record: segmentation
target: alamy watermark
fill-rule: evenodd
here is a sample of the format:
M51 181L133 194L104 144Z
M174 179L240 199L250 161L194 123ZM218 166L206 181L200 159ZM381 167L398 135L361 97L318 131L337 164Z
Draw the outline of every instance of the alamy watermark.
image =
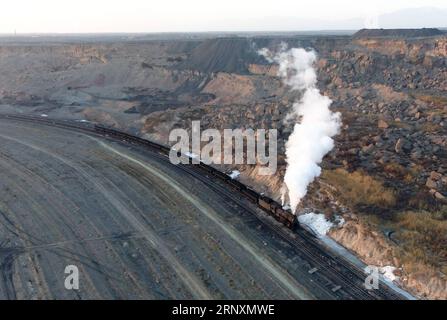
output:
M64 283L65 289L70 290L79 290L79 270L77 266L73 265L70 265L66 266L65 271L64 271L66 275Z
M212 164L239 165L247 164L252 165L258 164L262 166L259 171L259 175L272 175L276 173L277 167L277 138L278 134L276 129L260 129L256 130L250 129L227 129L223 130L223 137L219 130L215 129L207 129L201 132L200 125L200 121L192 121L191 136L187 130L183 129L175 129L170 132L169 139L170 143L175 142L170 151L169 157L172 164L198 164L201 162L208 165Z
M367 275L365 279L364 285L367 290L378 290L379 288L379 284L380 276L379 267L375 266L366 266L364 270Z

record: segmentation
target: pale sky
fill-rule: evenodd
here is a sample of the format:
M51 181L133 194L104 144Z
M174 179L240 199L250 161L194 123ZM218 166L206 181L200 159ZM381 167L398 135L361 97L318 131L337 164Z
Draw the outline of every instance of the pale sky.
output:
M79 0L75 1L57 0L0 0L0 33L11 33L15 30L19 33L73 33L96 32L136 32L237 31L252 30L267 31L263 27L263 21L269 20L268 29L281 29L282 25L275 22L285 18L290 21L331 20L342 20L355 18L370 19L378 15L408 8L423 7L435 7L447 9L447 0L373 0L369 1L349 0L332 1L328 0L312 0L308 1L290 0L145 0ZM315 25L309 22L308 28L305 24L303 28L316 29ZM428 24L431 17L426 17Z

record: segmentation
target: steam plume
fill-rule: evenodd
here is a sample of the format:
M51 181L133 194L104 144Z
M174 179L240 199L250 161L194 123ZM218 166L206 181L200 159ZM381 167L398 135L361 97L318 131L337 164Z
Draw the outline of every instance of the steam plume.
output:
M284 179L287 190L283 190L283 199L288 195L292 212L295 212L298 205L307 192L308 185L322 173L319 165L322 161L324 156L333 148L334 144L332 137L338 133L341 125L340 114L332 112L329 108L332 102L328 97L322 95L316 86L317 82L317 77L314 65L317 59L316 53L312 50L306 50L302 48L293 48L289 50L283 44L279 52L273 53L267 49L263 49L258 52L271 62L279 65L279 75L292 90L303 92L302 99L293 103L293 111L288 117L296 118L293 131L286 144L286 157L288 165Z

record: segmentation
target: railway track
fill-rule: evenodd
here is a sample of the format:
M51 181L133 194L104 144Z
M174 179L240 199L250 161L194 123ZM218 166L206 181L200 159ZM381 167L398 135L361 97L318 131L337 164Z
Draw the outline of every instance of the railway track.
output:
M299 251L303 258L316 268L318 272L322 273L326 279L330 279L330 283L318 283L319 286L323 286L327 289L332 289L335 295L342 298L369 300L374 299L387 299L396 300L405 299L404 297L390 288L381 281L381 285L379 290L367 290L364 286L365 274L360 270L348 261L330 252L325 248L309 233L302 229L291 231L279 223L273 221L265 214L249 205L249 201L236 192L232 186L223 185L222 181L219 183L213 180L207 172L196 165L177 165L177 169L187 173L222 195L223 198L227 199L236 204L241 209L253 215L261 222L264 227L269 229ZM95 125L88 123L75 122L70 120L58 120L36 117L17 115L0 115L0 118L30 122L36 122L51 126L80 131L88 134L102 137L106 137L122 141L122 139L108 135L102 134L95 130ZM166 154L159 153L157 150L151 150L147 144L138 146L150 151L153 156L168 161ZM139 144L134 141L125 141L137 145Z
M334 255L329 253L318 245L313 237L304 230L300 230L299 235L295 235L289 230L283 226L270 220L266 217L256 211L233 193L226 188L215 183L211 180L202 175L195 170L182 165L180 168L188 173L239 206L246 211L252 214L268 228L272 230L284 240L300 250L304 255L306 260L310 261L318 270L318 272L322 272L333 281L332 289L339 285L351 298L367 300L376 299L391 299L398 300L404 298L384 285L383 284L379 294L373 290L367 290L364 286L364 282L365 274L347 262Z

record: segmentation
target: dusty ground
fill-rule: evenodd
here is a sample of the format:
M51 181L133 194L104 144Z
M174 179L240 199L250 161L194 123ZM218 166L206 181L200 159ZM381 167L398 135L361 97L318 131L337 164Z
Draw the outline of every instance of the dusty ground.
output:
M65 40L38 42L31 40L22 43L9 39L0 45L0 112L18 112L49 115L53 117L87 119L118 127L165 144L170 130L178 127L189 128L192 120L201 120L203 128L279 128L279 174L269 179L259 179L256 167L240 166L243 181L278 199L286 164L284 158L284 144L292 128L284 119L296 94L291 94L276 75L277 69L260 58L255 51L263 47L276 48L283 40L291 47L313 47L318 53L319 88L334 101L333 108L341 112L344 125L334 150L326 158L322 166L326 172L341 168L354 176L333 176L315 183L303 206L329 214L343 213L350 222L340 235L334 235L342 244L358 253L364 260L378 265L390 263L403 268L403 284L422 297L446 298L446 251L437 249L446 241L444 229L447 188L447 95L447 42L445 34L401 37L397 34L381 37L366 33L354 36L262 36L218 39L211 37L140 40L88 41L84 42ZM365 183L357 180L355 172L360 172L382 185L378 189L392 195L393 201L363 196L370 190ZM426 232L440 236L414 243L410 234L419 239ZM343 188L347 181L354 190L364 191L357 194ZM431 218L426 231L422 227L428 214ZM381 252L384 247L389 254L386 258ZM410 257L401 251L411 252Z

